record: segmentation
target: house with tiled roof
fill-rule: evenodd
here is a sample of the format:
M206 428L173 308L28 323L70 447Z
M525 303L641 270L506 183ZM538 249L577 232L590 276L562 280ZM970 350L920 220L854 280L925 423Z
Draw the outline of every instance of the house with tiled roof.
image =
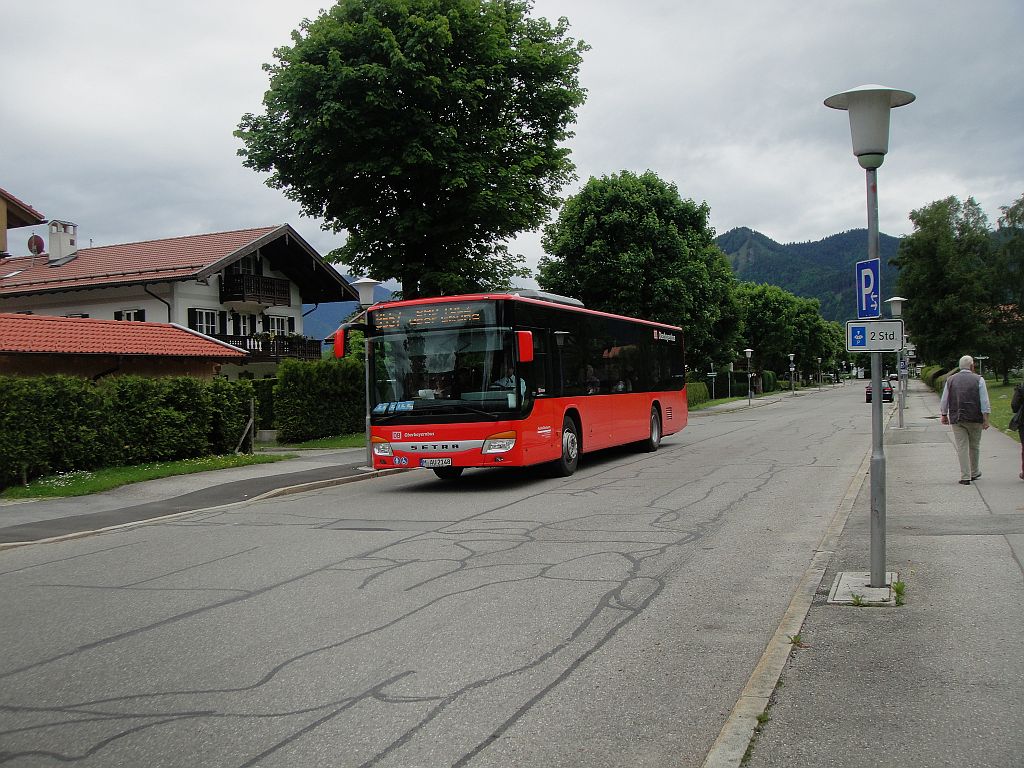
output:
M210 379L219 373L224 365L239 365L244 363L248 355L246 351L178 325L164 323L89 319L27 314L0 313L0 373L19 375L68 374L96 378L116 374L155 376L185 375Z
M81 248L76 224L52 219L48 225L48 244L37 236L29 244L31 253L22 256L0 255L0 313L21 313L130 322L156 322L179 325L249 352L246 360L223 365L222 372L230 378L271 375L282 358L320 359L322 341L303 337L303 304L354 301L358 296L344 278L288 224L98 247Z

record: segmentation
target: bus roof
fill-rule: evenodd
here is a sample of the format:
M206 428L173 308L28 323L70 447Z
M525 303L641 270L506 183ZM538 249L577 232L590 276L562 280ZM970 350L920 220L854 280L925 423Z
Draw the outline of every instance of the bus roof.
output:
M653 321L589 309L582 305L574 305L543 298L537 298L528 295L524 296L514 292L498 292L432 297L407 300L382 302L371 307L369 311L397 306L405 306L472 301L493 300L502 300L515 301L556 308L570 312L575 312L609 318L625 320L650 326L682 332L682 327Z

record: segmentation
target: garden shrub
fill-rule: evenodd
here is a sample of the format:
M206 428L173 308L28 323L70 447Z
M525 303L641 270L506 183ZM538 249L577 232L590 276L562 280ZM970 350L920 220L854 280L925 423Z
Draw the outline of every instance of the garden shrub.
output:
M707 385L702 382L691 382L686 385L688 406L691 407L710 401L710 397Z
M252 388L247 382L207 381L187 377L147 378L135 376L110 377L98 383L79 377L61 375L32 377L0 376L0 488L46 474L225 453L234 450L247 419Z
M310 362L286 360L279 365L274 393L274 422L280 442L297 442L324 437L362 432L365 424L364 366L362 360L352 355L339 359L326 359Z
M257 429L273 429L274 419L274 400L273 389L277 382L276 378L267 378L252 381L257 404L256 423Z

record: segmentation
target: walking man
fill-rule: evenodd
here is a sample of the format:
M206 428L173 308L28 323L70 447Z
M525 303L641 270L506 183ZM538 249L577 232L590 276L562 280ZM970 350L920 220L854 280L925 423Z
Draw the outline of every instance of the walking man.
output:
M974 373L974 359L966 354L959 361L959 370L947 378L940 401L941 424L951 424L961 472L960 484L967 485L981 477L979 452L982 431L989 428L990 402L984 378Z

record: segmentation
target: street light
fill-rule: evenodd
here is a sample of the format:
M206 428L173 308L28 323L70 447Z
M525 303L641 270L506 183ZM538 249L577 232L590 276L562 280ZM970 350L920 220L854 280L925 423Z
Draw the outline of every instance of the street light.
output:
M794 373L795 368L794 361L795 353L789 353L788 355L790 362L789 371L790 369L791 387L791 394L795 396Z
M821 386L821 382L822 378L821 367L822 358L817 356L818 370L818 389L820 392Z
M366 452L366 467L371 470L374 468L371 439L371 423L370 401L371 383L370 358L369 354L370 346L368 316L368 309L376 302L374 294L376 288L381 282L368 277L362 277L350 283L358 292L360 305L364 310L366 321L364 335L365 401L365 430Z
M748 385L748 407L752 407L752 390L751 367L751 360L753 349L747 347L744 351L747 361Z
M869 260L879 258L878 204L877 193L877 170L882 164L888 149L890 115L891 109L911 103L917 98L912 93L878 85L864 85L829 97L823 102L827 107L848 111L853 152L866 174ZM872 389L876 396L872 398L871 518L871 570L869 587L878 588L886 587L885 556L885 460L882 442L881 353L871 352Z
M905 386L904 387L905 379L904 368L902 364L902 349L896 351L897 371L897 380L898 428L904 428ZM896 296L889 299L887 299L885 303L889 304L891 316L895 319L901 318L902 304L908 300L900 296Z

